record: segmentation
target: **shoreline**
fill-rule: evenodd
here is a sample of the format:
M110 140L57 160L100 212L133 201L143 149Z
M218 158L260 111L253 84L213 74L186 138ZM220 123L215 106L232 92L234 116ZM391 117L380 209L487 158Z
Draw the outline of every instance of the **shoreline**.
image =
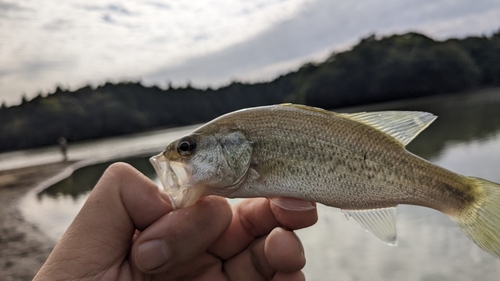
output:
M87 161L70 161L64 162L46 164L0 171L0 280L31 280L43 264L57 242L50 238L39 229L37 225L25 220L19 208L19 201L32 192L38 192L59 181L72 174L73 171L87 165Z

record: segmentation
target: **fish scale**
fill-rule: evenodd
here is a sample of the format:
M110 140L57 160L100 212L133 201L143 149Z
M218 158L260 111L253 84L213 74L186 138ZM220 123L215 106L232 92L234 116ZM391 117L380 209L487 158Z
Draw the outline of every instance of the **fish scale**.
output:
M308 114L306 120L301 112L288 110L269 118L265 118L265 114L251 112L237 116L238 122L237 129L242 131L253 144L252 163L256 164L258 173L264 175L265 181L253 183L251 193L259 192L262 196L271 197L285 195L315 201L331 206L348 209L359 208L363 209L392 206L402 203L420 205L443 209L443 202L435 203L433 199L442 190L441 183L425 177L416 180L415 173L423 175L429 163L413 156L391 138L369 127L360 125L350 126L351 121L341 117L327 119L322 114ZM461 183L462 177L433 165L438 175L433 178L454 178L454 188L465 189L465 185ZM298 160L294 165L274 165L269 159ZM319 167L321 176L311 179L308 174L315 167ZM414 167L410 172L396 168L398 162ZM293 188L298 185L309 186L309 190ZM290 167L301 167L301 170L289 171ZM453 200L450 204L457 208L457 201ZM337 172L329 173L327 168L332 168ZM333 127L335 131L328 131L324 128ZM372 165L367 165L364 154ZM329 157L333 157L331 163L327 162ZM291 124L289 120L300 120ZM369 180L370 176L380 175ZM343 177L343 180L331 180ZM381 200L371 200L378 197ZM229 118L226 122L233 122ZM352 183L363 183L356 185Z

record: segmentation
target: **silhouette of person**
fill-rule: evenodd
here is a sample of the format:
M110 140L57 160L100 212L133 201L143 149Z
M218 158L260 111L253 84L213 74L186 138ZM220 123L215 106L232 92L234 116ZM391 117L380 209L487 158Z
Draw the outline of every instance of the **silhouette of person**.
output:
M68 142L67 141L64 137L60 137L58 140L58 143L60 148L63 155L63 161L66 162L68 160L67 157Z

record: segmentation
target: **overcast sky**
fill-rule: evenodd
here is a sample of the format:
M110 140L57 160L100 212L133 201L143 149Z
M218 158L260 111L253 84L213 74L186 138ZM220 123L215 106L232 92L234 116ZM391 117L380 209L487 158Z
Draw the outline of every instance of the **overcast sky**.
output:
M168 0L133 1L85 0L0 0L0 100L12 104L19 103L24 93L30 98L41 92L52 92L58 84L73 90L89 83L98 84L108 81L137 80L142 79L143 83L164 86L170 81L179 85L189 82L201 86L219 86L233 80L253 81L266 80L299 67L303 62L323 59L332 51L346 49L371 33L386 34L418 31L438 39L475 35L490 34L500 28L500 0L381 0L377 1L363 0L354 1L332 0L232 0L218 1Z

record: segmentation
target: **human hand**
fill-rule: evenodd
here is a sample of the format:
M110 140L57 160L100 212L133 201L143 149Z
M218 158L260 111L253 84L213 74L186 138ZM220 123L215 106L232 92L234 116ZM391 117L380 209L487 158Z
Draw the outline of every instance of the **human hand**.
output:
M305 263L302 246L298 238L291 230L310 226L318 220L316 210L297 212L284 210L265 199L247 199L231 209L225 199L213 196L205 197L190 207L173 211L167 196L159 191L153 182L127 164L117 163L108 168L92 192L79 213L36 276L35 280L58 280L67 279L90 280L100 279L113 280L306 280L300 270Z

